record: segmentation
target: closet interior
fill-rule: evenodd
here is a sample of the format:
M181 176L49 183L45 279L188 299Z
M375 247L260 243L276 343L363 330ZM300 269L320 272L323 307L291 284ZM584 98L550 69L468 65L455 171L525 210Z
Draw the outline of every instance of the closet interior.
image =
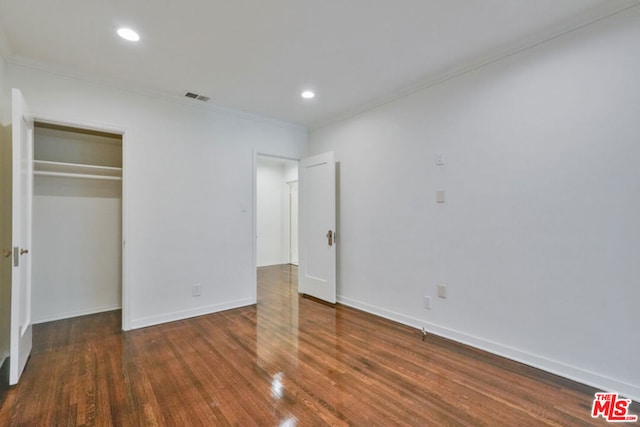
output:
M122 306L122 135L94 131L36 122L34 132L34 177L32 255L32 318L34 323L38 323L117 309Z

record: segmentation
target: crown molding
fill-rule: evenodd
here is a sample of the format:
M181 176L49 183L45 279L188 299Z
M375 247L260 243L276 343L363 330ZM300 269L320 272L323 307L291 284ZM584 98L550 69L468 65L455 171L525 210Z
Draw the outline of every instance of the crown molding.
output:
M592 8L587 11L559 24L551 25L533 34L483 53L479 56L454 66L441 72L429 75L418 81L394 91L388 95L374 99L342 113L333 116L327 119L309 124L309 131L317 130L380 107L387 104L438 85L458 77L551 41L555 39L639 6L640 0L617 0L615 1L608 1Z
M3 28L0 25L0 55L6 63L37 70L60 76L158 99L168 102L199 109L234 118L302 131L315 130L339 122L432 87L550 41L559 37L608 18L640 5L640 0L609 0L559 24L551 25L526 37L503 45L440 72L431 74L411 84L401 87L385 96L379 97L338 114L312 123L308 126L259 114L223 106L215 103L215 98L208 103L191 100L180 95L132 84L118 79L101 77L67 68L22 57L15 54Z
M182 96L150 88L132 84L119 79L103 77L70 69L70 68L39 61L13 54L9 57L5 58L5 62L12 65L36 70L61 77L84 82L111 89L116 89L124 92L131 93L201 110L205 110L213 113L237 119L251 121L278 127L308 132L307 127L300 124L237 109L217 105L213 99L207 103Z

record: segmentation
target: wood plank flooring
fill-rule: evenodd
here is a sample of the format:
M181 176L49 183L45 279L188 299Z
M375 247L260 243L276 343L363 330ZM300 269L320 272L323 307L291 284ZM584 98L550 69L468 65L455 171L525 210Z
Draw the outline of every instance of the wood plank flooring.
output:
M590 418L593 389L490 354L429 335L424 343L418 331L341 305L330 307L297 296L296 267L278 266L259 269L258 305L124 333L120 329L119 311L42 324L34 327L34 349L21 382L3 395L0 408L0 426L344 426L435 426L458 425L477 426L606 425L605 420ZM640 414L639 405L634 404L631 413Z

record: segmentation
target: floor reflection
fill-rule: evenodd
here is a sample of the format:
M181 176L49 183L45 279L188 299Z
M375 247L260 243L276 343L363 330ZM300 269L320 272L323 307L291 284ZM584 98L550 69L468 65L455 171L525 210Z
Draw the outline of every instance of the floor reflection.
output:
M298 300L297 267L290 265L275 266L258 268L257 341L257 364L262 368L274 373L281 372L286 368L297 365L298 359L298 332L299 322L298 318L299 308Z
M336 320L335 309L305 298L298 294L298 267L290 265L281 265L258 268L258 292L256 341L257 345L256 358L257 366L271 375L270 392L275 417L282 420L278 426L295 426L299 422L294 414L304 409L305 403L299 398L302 392L309 392L298 388L305 381L305 377L317 368L313 360L309 360L309 356L318 352L330 360L340 360L339 337L336 336ZM340 410L343 406L340 396L343 392L341 381L341 369L336 366L317 372L326 384L322 386L331 388L334 394L335 409ZM305 315L305 309L308 314L310 309L323 311L322 317ZM290 391L289 386L297 389Z

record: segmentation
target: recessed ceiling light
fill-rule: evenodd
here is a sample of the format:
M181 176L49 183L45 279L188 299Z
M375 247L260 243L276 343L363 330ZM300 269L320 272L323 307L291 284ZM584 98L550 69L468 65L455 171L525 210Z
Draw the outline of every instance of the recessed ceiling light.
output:
M302 98L309 99L311 99L315 97L315 93L312 91L311 91L308 90L301 93Z
M120 28L117 30L117 34L124 39L130 41L138 41L140 40L140 36L133 30L128 28Z

